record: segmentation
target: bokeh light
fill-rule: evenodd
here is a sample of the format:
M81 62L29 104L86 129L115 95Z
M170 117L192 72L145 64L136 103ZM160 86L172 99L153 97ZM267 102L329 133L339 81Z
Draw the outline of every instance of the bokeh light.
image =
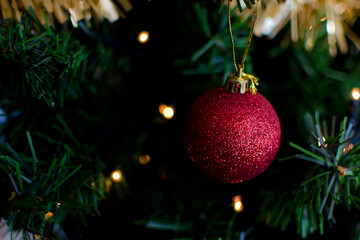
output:
M111 179L115 182L120 182L122 179L122 174L120 170L116 170L112 172L111 175Z
M237 195L233 197L233 205L234 209L236 212L240 212L243 211L243 206L242 199L240 195Z
M140 155L139 160L140 164L144 165L149 163L151 159L149 155L146 154L141 156Z
M138 42L143 44L147 42L148 42L149 38L149 33L146 31L141 31L138 35Z
M159 107L159 112L167 119L169 119L173 118L175 112L173 107L172 106L168 106L164 104L160 104Z
M351 98L356 101L358 101L360 98L360 89L356 87L354 88L353 89L351 93Z

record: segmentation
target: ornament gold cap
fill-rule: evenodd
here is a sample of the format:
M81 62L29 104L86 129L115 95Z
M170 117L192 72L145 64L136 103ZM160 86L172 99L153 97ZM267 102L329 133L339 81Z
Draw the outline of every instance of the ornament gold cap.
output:
M233 73L227 76L227 78L226 82L224 86L225 90L229 91L233 93L239 92L243 95L246 91L250 91L252 95L256 94L257 90L256 86L254 85L258 85L258 78L252 75L244 73L240 67L239 73Z

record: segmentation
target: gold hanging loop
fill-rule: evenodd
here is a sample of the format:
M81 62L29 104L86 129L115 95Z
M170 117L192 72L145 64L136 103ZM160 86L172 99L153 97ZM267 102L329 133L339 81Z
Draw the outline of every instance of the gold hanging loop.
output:
M241 65L237 65L235 53L235 47L231 24L231 13L230 0L228 0L228 13L229 27L232 50L233 60L236 72L236 74L230 74L227 78L225 85L225 89L233 93L237 92L244 93L248 90L250 90L251 94L256 94L257 90L256 86L258 85L258 78L252 75L244 73L245 65L245 61L251 44L254 28L256 21L260 8L260 0L257 0L257 8L253 18L243 57L242 60Z

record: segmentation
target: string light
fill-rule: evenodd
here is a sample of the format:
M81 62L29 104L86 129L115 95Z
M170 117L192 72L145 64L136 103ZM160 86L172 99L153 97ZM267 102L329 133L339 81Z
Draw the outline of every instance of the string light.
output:
M141 31L138 35L138 39L139 43L145 44L144 43L148 42L149 38L149 33L146 31Z
M233 197L233 207L236 212L240 212L243 211L243 206L242 199L240 195L237 195Z
M53 213L52 212L48 212L47 214L46 212L45 219L48 220L53 216Z
M166 107L164 110L163 114L165 118L170 119L174 116L174 112L173 108L169 107Z
M115 182L120 182L122 179L122 174L120 170L116 170L112 172L111 175L111 179Z
M167 119L171 119L174 115L174 108L172 106L168 106L164 104L160 104L159 107L159 112Z
M353 89L351 93L351 98L356 101L360 100L360 89L356 87L354 88Z
M141 156L140 155L139 160L140 164L144 165L150 162L150 160L151 160L149 155L146 154Z
M162 115L164 111L164 109L168 106L164 104L160 104L158 110L159 108L159 111Z

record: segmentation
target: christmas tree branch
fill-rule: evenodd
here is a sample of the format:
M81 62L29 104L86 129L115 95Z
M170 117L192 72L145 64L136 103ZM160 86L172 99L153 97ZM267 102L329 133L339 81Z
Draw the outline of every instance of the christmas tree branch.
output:
M65 98L70 97L77 100L83 93L85 88L93 91L95 90L92 73L95 71L95 66L89 70L89 59L103 59L105 52L97 52L97 50L103 50L102 42L95 42L100 46L90 47L82 43L76 38L72 37L71 33L41 25L37 20L36 15L28 16L24 14L19 22L9 19L0 22L0 61L4 63L8 71L1 71L11 80L6 84L12 89L8 89L17 94L26 93L27 96L43 99L49 106L53 107L57 104L63 105ZM5 91L4 96L11 96ZM16 71L11 71L11 69L16 69Z
M298 233L305 238L319 229L321 234L324 234L325 224L324 218L328 220L329 225L332 225L335 221L334 209L339 205L344 205L349 211L352 205L359 208L358 183L360 180L360 176L357 172L360 161L359 146L355 147L352 146L359 143L352 142L352 137L354 133L351 124L347 125L347 116L340 124L339 134L335 136L333 130L329 135L327 127L327 123L321 122L317 113L315 116L315 122L311 115L307 114L305 119L310 138L310 151L290 141L290 145L303 154L295 154L295 158L306 160L310 165L301 184L291 193L294 197L284 198L281 209L274 209L275 216L270 218L274 226L281 225L284 230L289 223L291 214L295 214L298 227ZM284 213L285 208L288 213ZM276 216L277 221L273 221Z
M90 168L84 169L82 167L88 164L86 161L81 164L77 164L76 155L72 157L70 153L65 152L60 160L56 155L51 162L44 161L35 154L35 149L33 139L28 131L26 134L31 154L31 160L34 164L30 172L33 176L28 179L27 172L21 171L25 168L23 163L6 155L0 156L0 169L8 174L14 190L14 194L9 198L8 207L4 208L6 220L9 225L23 230L24 240L31 233L41 236L56 236L52 229L55 222L60 223L70 215L77 214L82 221L86 221L85 215L95 210L98 202L97 199L101 197L100 192L94 190L95 184L98 169L94 170ZM19 154L12 147L7 147L8 151L21 159ZM52 212L53 217L45 219L45 213ZM60 146L58 141L55 145ZM94 184L89 184L90 180ZM35 172L34 168L38 169ZM7 144L5 147L11 145Z

